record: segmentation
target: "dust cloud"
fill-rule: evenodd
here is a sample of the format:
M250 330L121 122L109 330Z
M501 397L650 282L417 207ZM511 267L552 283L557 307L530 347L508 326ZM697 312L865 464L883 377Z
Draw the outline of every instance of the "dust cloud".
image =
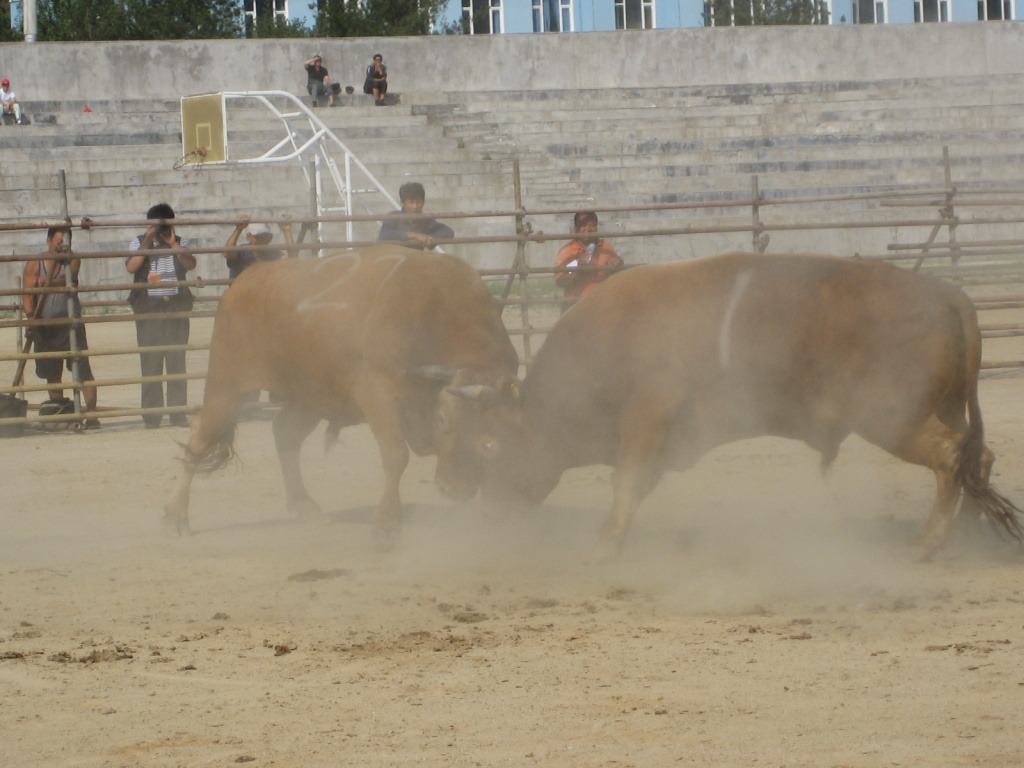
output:
M873 447L853 441L826 478L819 474L817 454L801 444L775 439L760 439L728 446L712 453L687 472L667 474L639 511L623 551L610 561L592 562L591 552L611 503L611 469L593 466L569 471L546 503L529 514L497 523L485 521L479 503L422 505L411 508L394 565L396 578L471 581L536 592L605 594L620 588L643 594L670 611L729 614L757 612L792 600L833 607L862 605L913 598L918 570L909 544L927 518L934 486L931 473L907 466Z

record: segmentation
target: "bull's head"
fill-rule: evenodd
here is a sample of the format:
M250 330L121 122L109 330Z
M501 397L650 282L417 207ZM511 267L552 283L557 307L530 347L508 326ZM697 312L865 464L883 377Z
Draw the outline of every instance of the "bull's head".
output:
M497 458L492 448L495 440L491 436L497 423L515 419L519 404L519 381L513 377L502 377L495 382L494 376L466 369L456 369L437 366L425 366L410 371L416 375L445 385L439 394L434 418L433 441L438 460L435 477L439 489L445 496L458 500L470 499L481 485L487 461Z
M519 379L508 377L492 385L450 385L441 393L439 415L454 426L454 437L458 441L460 460L471 476L473 487L482 486L484 499L492 514L500 517L522 508L540 503L556 485L562 469L555 461L548 461L536 434L524 426L524 411ZM439 462L439 483L442 475Z

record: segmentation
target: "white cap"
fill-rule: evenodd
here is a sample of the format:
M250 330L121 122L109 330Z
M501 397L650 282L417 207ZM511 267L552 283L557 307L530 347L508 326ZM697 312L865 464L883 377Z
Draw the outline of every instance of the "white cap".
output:
M263 235L272 235L271 230L267 224L261 222L250 224L247 231L250 236L257 237Z

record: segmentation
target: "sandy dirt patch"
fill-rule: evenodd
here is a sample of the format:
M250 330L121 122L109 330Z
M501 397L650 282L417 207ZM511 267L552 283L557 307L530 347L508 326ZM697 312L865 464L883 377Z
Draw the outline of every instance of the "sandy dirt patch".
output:
M0 510L0 766L105 766L528 766L1015 766L1024 762L1024 582L1020 549L989 535L952 542L932 564L911 563L907 544L926 517L933 490L930 472L907 466L856 440L847 441L828 479L819 477L816 455L801 445L766 438L721 448L688 473L669 475L644 506L623 557L601 568L582 564L610 501L609 471L598 467L572 471L535 516L497 527L484 523L475 504L448 504L432 486L433 459L413 459L402 486L409 513L400 547L387 555L372 551L369 521L382 473L367 429L350 429L326 458L319 430L307 444L303 460L311 492L328 514L321 524L298 524L287 516L268 422L240 424L237 464L193 487L193 537L167 538L158 517L173 484L182 429L142 430L136 421L86 434L55 434L0 441L4 486ZM1000 490L1024 504L1022 375L985 376L980 390ZM135 405L136 388L104 394L107 404ZM97 359L97 375L118 375Z

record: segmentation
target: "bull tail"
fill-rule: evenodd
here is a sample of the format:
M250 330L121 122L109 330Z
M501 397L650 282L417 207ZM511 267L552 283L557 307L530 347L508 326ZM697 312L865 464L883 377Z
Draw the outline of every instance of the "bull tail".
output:
M183 461L195 474L208 475L222 468L237 456L233 446L236 424L232 422L214 439L207 442L205 446L198 450L194 450L189 444L181 444L185 455Z
M1024 527L1021 522L1022 511L992 486L989 479L989 466L985 457L984 430L977 390L977 379L975 375L969 385L968 408L969 426L961 445L955 469L955 480L963 490L965 497L970 499L1000 535L1006 534L1018 541L1024 541Z

